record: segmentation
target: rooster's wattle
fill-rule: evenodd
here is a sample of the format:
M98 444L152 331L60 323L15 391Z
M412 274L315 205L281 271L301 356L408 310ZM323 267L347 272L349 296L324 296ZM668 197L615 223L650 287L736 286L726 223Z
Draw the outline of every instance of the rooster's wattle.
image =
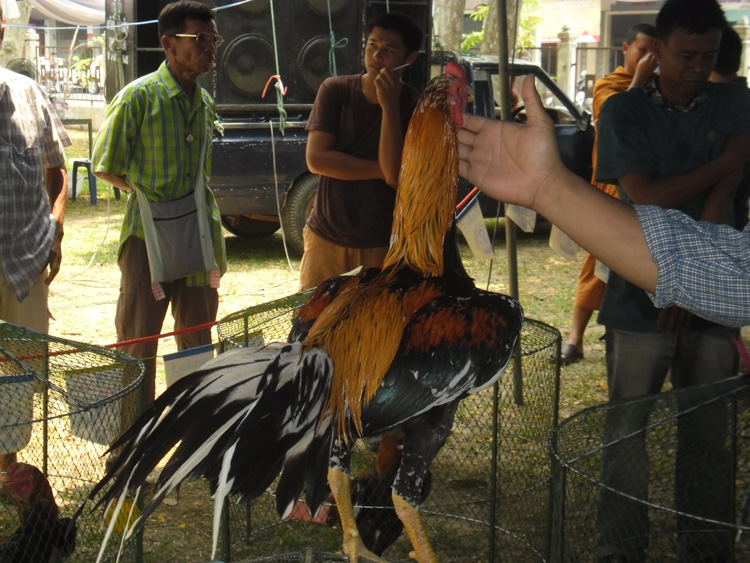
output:
M398 427L404 448L392 488L393 505L413 544L418 561L436 561L417 509L430 465L448 436L459 401L497 381L511 356L523 322L522 308L514 298L477 289L464 270L457 247L454 211L458 181L457 132L469 87L460 66L450 63L444 73L431 81L412 116L405 142L394 217L392 243L382 269L334 278L322 284L296 315L288 343L274 343L258 351L238 350L223 354L168 389L112 446L120 453L91 496L104 492L99 502L121 504L129 490L139 486L173 446L178 446L161 473L153 497L138 519L146 518L170 491L184 479L205 476L211 483L215 498L214 547L218 536L218 517L227 494L239 495L241 501L258 497L279 477L276 492L278 513L287 516L302 493L313 515L327 496L326 477L334 496L342 523L344 550L354 562L361 556L374 561L382 560L366 549L357 531L351 500L349 469L352 444L358 437L375 436Z

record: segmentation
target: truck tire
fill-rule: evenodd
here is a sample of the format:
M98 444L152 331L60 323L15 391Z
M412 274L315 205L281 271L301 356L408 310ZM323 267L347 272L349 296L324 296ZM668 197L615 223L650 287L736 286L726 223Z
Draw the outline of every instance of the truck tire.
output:
M319 181L319 176L315 174L305 174L296 180L287 195L286 204L282 211L282 227L289 248L298 255L302 256L304 249L303 230L314 203Z
M279 223L272 221L256 220L244 215L222 215L221 220L222 224L227 231L241 238L254 238L267 236L276 232L279 228Z

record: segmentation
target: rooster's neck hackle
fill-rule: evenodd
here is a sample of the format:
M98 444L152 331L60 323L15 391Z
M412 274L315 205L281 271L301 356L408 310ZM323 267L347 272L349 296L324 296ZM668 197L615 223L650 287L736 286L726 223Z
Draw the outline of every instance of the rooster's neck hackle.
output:
M442 75L433 82L412 115L405 142L394 213L391 246L383 265L384 269L405 265L428 277L439 276L443 274L443 240L453 218L458 182L458 168L456 127L451 107L451 88L455 83L455 78L447 75Z

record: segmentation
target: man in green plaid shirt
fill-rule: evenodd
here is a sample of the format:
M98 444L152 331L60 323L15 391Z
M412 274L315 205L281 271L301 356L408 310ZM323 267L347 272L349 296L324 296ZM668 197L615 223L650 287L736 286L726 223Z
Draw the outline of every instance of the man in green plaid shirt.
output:
M112 101L95 143L92 160L95 175L125 191L140 190L149 203L168 202L193 194L199 174L207 181L211 167L211 139L215 113L213 99L197 82L198 76L214 68L216 51L222 40L218 34L213 11L204 4L190 0L182 0L167 5L158 16L159 39L167 57L158 70L127 85ZM122 227L118 260L121 272L121 283L115 322L120 342L159 334L170 302L177 331L215 321L218 307L218 288L221 275L226 271L226 257L218 207L211 191L205 186L206 210L216 266L204 272L158 283L152 281L139 198L130 193ZM155 363L157 340L123 346L121 350L145 361L144 404L149 406L155 398ZM211 328L179 334L176 338L179 350L212 343Z

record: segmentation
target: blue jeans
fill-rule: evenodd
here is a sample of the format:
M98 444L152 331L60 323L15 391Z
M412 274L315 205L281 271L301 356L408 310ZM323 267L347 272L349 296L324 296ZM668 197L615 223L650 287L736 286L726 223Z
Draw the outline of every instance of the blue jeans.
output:
M609 398L611 402L639 397L644 400L609 409L605 422L601 480L604 487L599 502L597 519L599 531L598 552L602 561L645 561L648 546L649 528L648 508L643 501L648 499L650 468L645 429L659 393L669 372L673 388L679 389L717 381L735 375L737 371L737 353L730 336L737 334L736 329L717 327L701 334L690 330L679 333L656 332L644 333L607 329L605 338ZM678 418L675 470L675 507L678 512L731 523L731 460L726 447L728 424L725 404L711 403ZM680 516L677 521L680 561L725 561L730 549L731 532L712 530L702 521ZM681 412L690 407L683 398L677 409Z

